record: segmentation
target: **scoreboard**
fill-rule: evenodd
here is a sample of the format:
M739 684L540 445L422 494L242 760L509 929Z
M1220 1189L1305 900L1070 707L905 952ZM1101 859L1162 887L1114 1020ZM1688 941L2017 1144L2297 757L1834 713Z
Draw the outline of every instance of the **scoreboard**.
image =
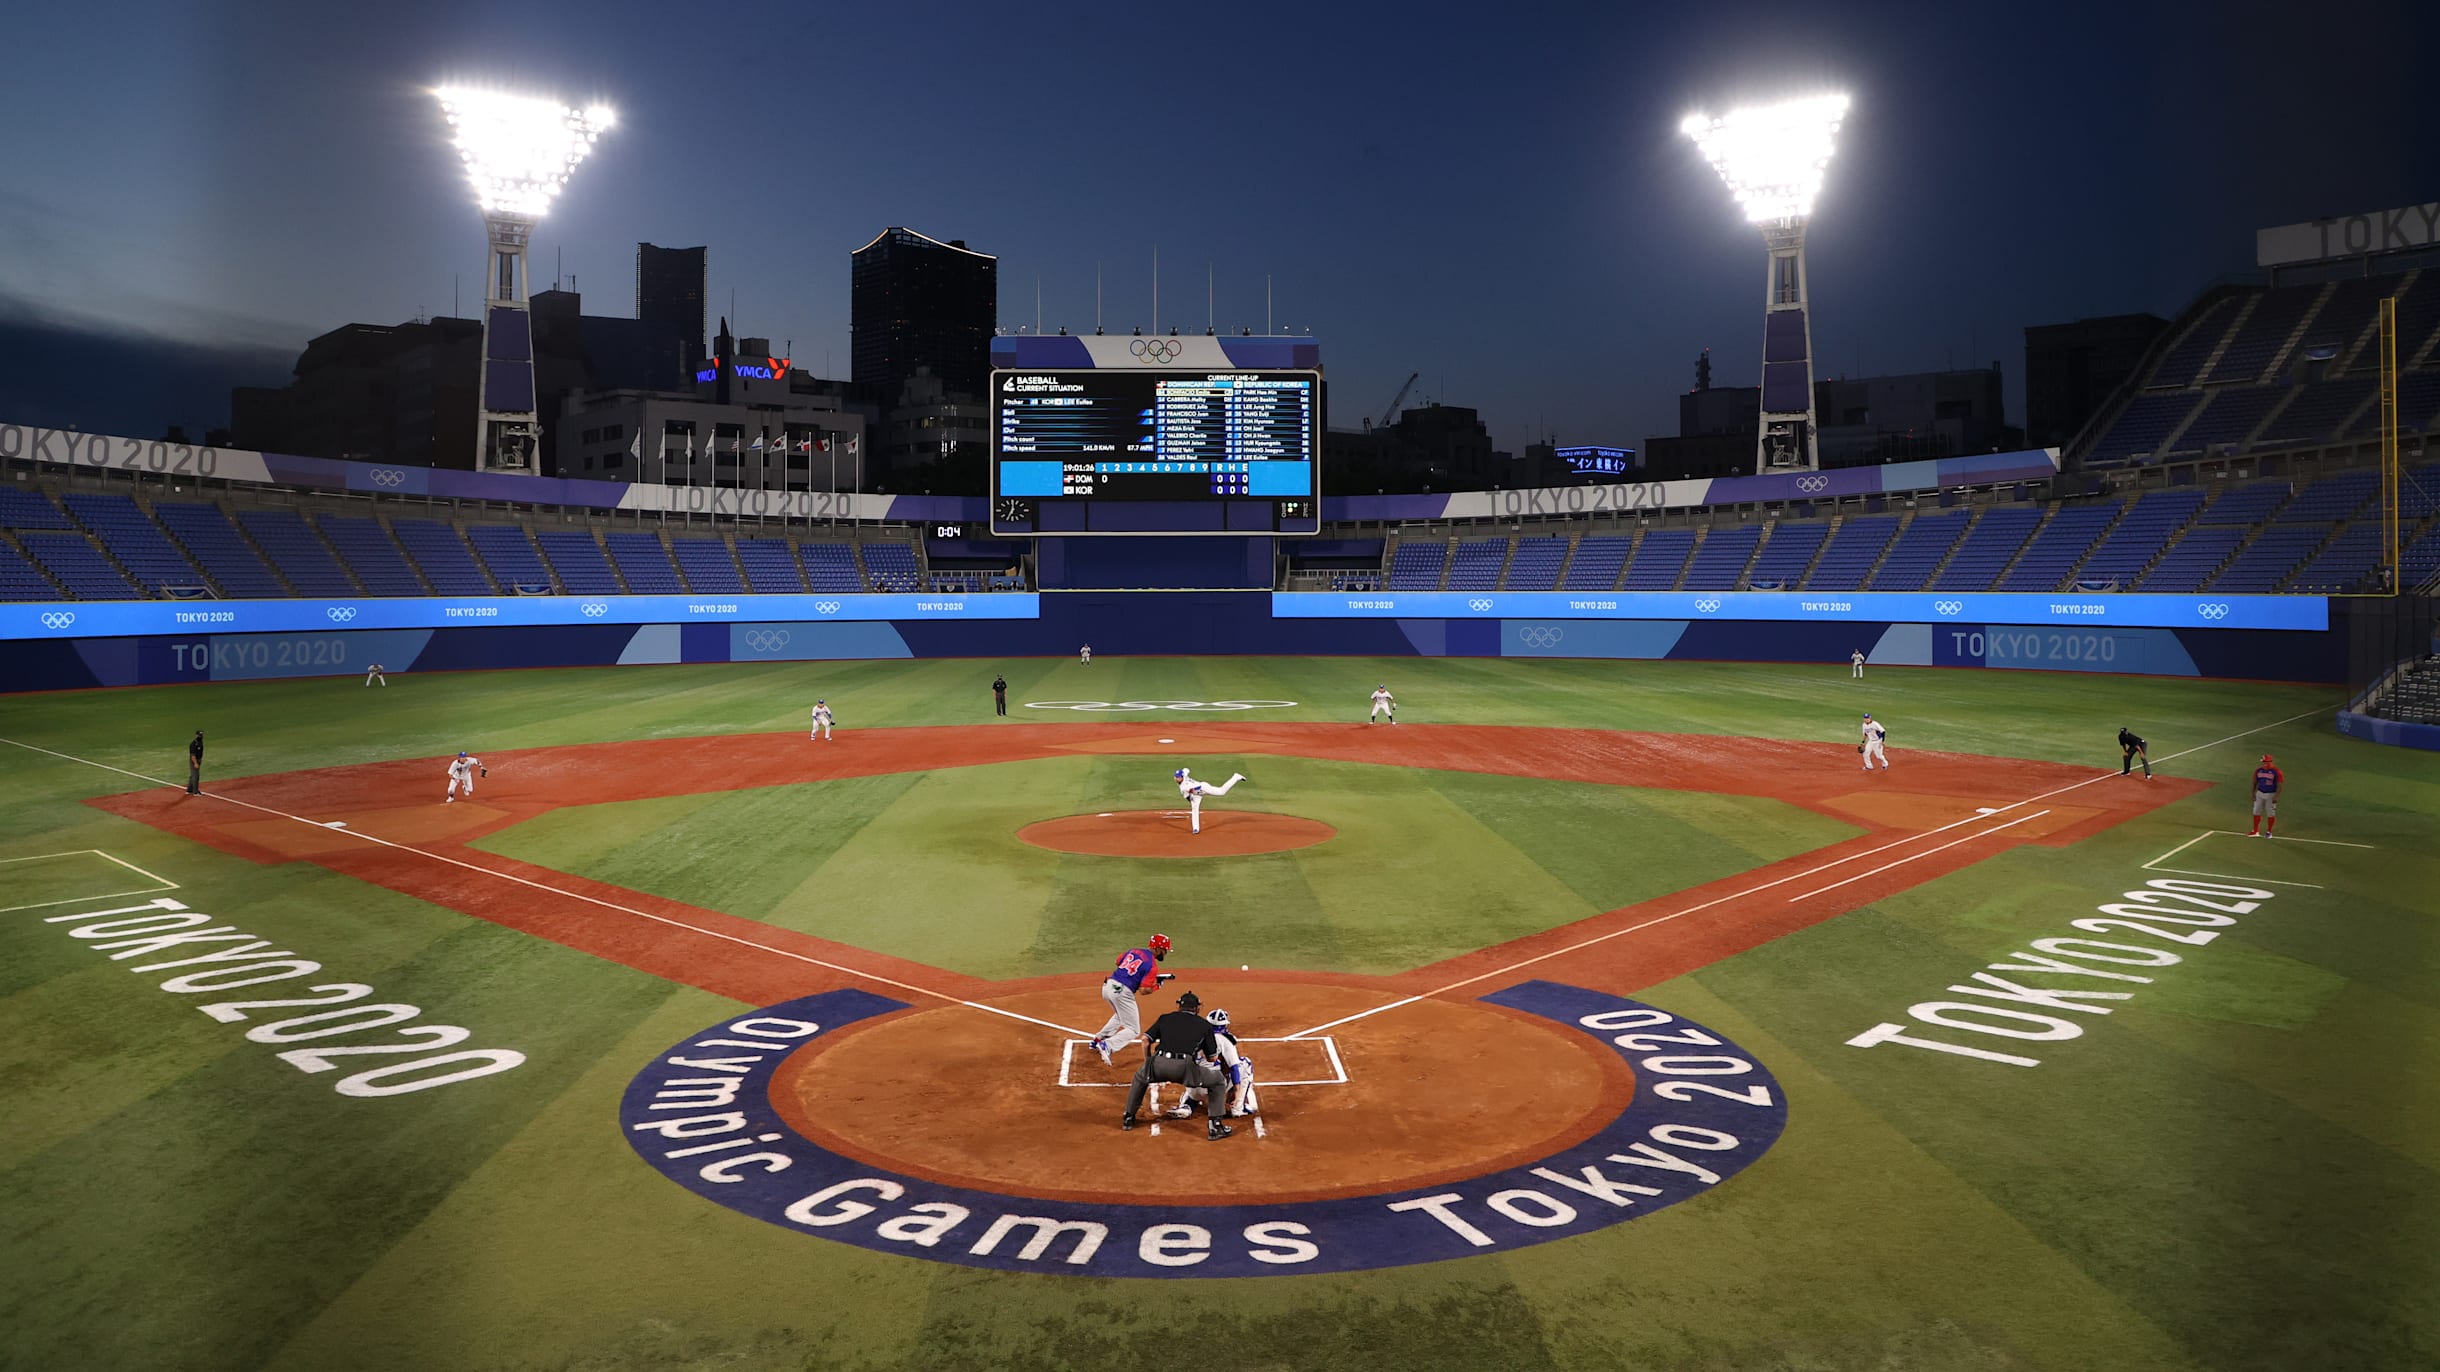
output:
M1318 529L1321 404L1319 372L1308 370L1050 368L997 370L992 374L989 425L991 434L992 530L995 534L1311 533Z

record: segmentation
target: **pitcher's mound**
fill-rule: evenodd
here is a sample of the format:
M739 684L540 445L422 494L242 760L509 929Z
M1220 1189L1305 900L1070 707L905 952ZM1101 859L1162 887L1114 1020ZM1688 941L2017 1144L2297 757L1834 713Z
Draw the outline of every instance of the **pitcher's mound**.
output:
M1292 850L1317 844L1335 836L1335 829L1318 821L1276 813L1207 810L1202 818L1202 833L1191 833L1185 810L1129 811L1072 816L1033 823L1018 831L1017 837L1028 844L1057 851L1104 856L1184 858L1259 854Z

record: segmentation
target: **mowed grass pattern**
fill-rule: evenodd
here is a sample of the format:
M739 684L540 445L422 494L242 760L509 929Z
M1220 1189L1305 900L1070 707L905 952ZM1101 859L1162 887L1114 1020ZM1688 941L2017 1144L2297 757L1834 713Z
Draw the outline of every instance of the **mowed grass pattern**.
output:
M2027 674L1685 664L1108 658L1086 670L1070 660L686 667L394 678L386 692L345 679L0 698L0 736L174 780L187 733L208 730L215 776L560 743L798 729L813 695L827 695L848 730L988 721L991 672L1027 699L1295 699L1267 717L1355 722L1377 681L1400 693L1402 719L1846 740L1862 709L1890 718L1897 745L2110 767L2120 723L2149 736L2161 771L2216 781L2214 789L2069 849L2024 848L1648 990L1644 998L1728 1034L1771 1066L1791 1107L1780 1145L1717 1192L1579 1240L1385 1273L1143 1285L977 1272L843 1247L707 1205L639 1165L611 1121L626 1082L667 1045L741 1007L301 864L259 867L80 804L143 782L14 749L0 797L0 858L97 847L180 883L179 899L348 981L529 1057L515 1072L414 1095L351 1101L223 1023L30 910L0 924L0 1366L51 1369L1109 1368L1224 1349L1235 1366L1863 1371L2428 1369L2440 1357L2440 844L2440 777L2429 757L2340 740L2320 713L2179 757L2186 750L2337 703L2331 692L2271 685ZM1317 876L1333 848L1114 879L1050 853L971 886L954 878L965 849L999 851L1015 809L1160 793L1132 759L1102 759L934 798L953 773L586 808L504 835L601 877L813 929L874 917L874 891L933 920L912 956L989 970L1093 973L1160 908L1216 961L1407 965L1427 952L1388 920L1398 867L1462 836L1467 900L1434 902L1422 945L1493 918L1530 922L1613 904L1812 837L1707 798L1312 766L1301 776L1269 758L1226 804L1330 808L1381 851ZM1846 1040L2088 916L2188 838L2247 825L2243 778L2265 750L2289 771L2280 842L2206 837L2172 865L2294 884L2058 1043L2013 1044L2044 1060L2030 1069ZM1112 1187L1158 1186L1112 1151Z

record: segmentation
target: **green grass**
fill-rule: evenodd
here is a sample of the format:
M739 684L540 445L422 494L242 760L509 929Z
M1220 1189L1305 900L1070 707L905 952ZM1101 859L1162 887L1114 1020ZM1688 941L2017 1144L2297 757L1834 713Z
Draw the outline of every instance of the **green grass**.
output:
M335 680L0 698L0 736L170 779L189 731L209 731L214 776L553 743L794 729L816 693L854 730L991 719L987 681L1005 669L1015 699L1279 698L1303 703L1263 717L1354 721L1375 682L1390 681L1406 721L1581 726L1845 740L1860 709L1892 719L1901 746L2111 765L2121 722L2149 736L2161 771L2222 784L2069 849L2022 848L1651 989L1644 997L1728 1033L1770 1065L1791 1102L1787 1135L1761 1162L1714 1192L1636 1222L1535 1249L1368 1275L1144 1284L1005 1276L868 1253L757 1223L673 1187L637 1163L612 1124L617 1094L650 1056L733 1004L301 864L259 867L78 803L140 781L7 748L0 859L98 848L179 884L178 899L394 1001L530 1057L517 1071L429 1093L354 1101L172 994L27 909L0 922L0 1368L1100 1368L1182 1358L1245 1367L1801 1369L2424 1369L2440 1357L2440 777L2429 757L2340 740L2318 714L2179 758L2170 755L2335 703L2332 693L2277 685L2019 674L1680 664L1452 661L1108 660L687 667L395 678L386 693ZM1227 804L1313 814L1342 836L1303 852L1188 866L1038 853L1006 837L1022 819L1144 802L1140 759L1071 759L569 810L494 837L500 852L985 976L1089 971L1157 919L1212 960L1392 971L1816 845L1841 829L1786 806L1268 757ZM2371 848L2209 837L2169 864L2294 884L2170 968L2030 1070L1846 1040L2085 917L2150 874L2140 867L2208 828L2245 828L2243 777L2264 750L2289 770L2281 832ZM104 870L73 861L0 868L0 906L73 896Z

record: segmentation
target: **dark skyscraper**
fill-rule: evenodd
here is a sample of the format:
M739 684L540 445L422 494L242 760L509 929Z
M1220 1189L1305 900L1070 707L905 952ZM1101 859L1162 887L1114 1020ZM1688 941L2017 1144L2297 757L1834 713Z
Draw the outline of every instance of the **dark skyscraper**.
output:
M639 242L637 254L636 318L678 335L687 349L686 359L690 364L705 356L707 253L706 247L666 248Z
M996 325L996 258L967 249L961 239L943 243L902 227L891 227L852 254L852 365L854 382L879 386L884 403L895 404L899 389L918 367L928 367L950 393L979 397L986 387L989 347Z

